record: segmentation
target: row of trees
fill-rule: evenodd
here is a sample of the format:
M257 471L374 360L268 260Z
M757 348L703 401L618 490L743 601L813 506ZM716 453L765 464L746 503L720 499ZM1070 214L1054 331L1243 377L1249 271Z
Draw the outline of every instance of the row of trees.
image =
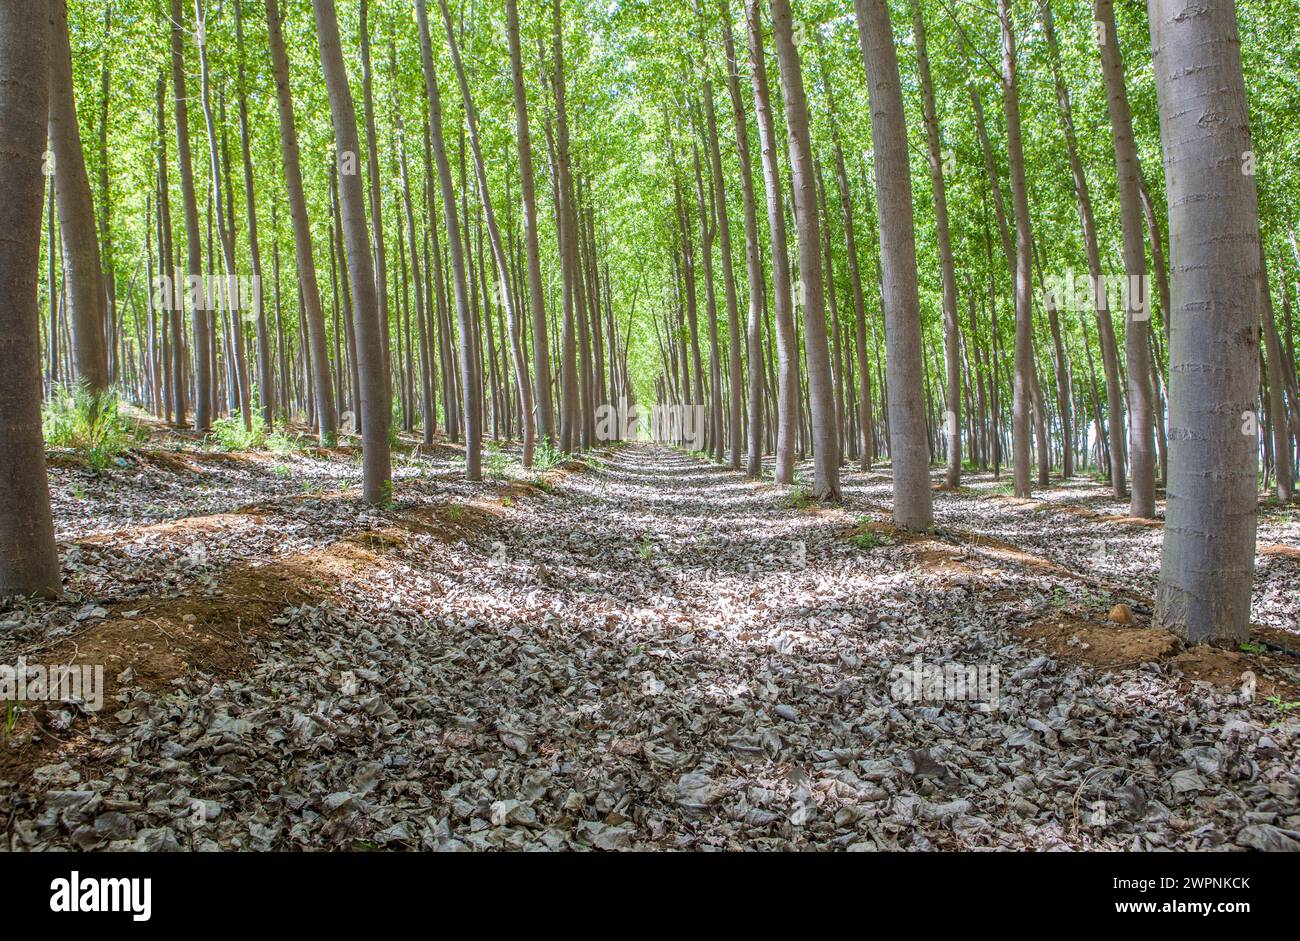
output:
M2 53L40 101L8 87L4 130L40 114L46 138L3 158L21 199L5 232L22 234L3 270L30 308L12 308L17 369L2 420L14 433L14 485L0 502L0 594L53 590L59 585L40 453L40 393L78 382L97 398L113 388L177 426L207 431L223 413L252 423L303 422L331 446L341 431L362 434L366 500L391 500L390 427L465 442L467 475L477 480L483 436L521 439L527 467L539 440L566 452L596 444L600 406L648 397L705 408L707 451L756 477L771 454L777 483L794 482L796 459L812 453L815 497L838 499L843 465L891 461L898 525L924 530L932 524L931 463L956 487L966 467L1011 467L1017 496L1093 464L1137 516L1154 517L1157 485L1168 481L1168 520L1158 619L1188 636L1242 635L1248 625L1259 451L1283 501L1291 496L1300 419L1289 296L1282 276L1283 330L1273 315L1235 10L1230 2L1183 17L1154 0L1149 11L1057 0L999 0L996 13L930 0L824 0L680 4L505 3L505 9L377 0L336 8L331 0L109 0L72 11L58 0L7 5L51 26L45 50ZM1075 261L1093 286L1110 276L1135 289L1078 300L1063 278ZM1283 180L1294 162L1284 152L1271 164ZM1285 234L1286 196L1269 203Z

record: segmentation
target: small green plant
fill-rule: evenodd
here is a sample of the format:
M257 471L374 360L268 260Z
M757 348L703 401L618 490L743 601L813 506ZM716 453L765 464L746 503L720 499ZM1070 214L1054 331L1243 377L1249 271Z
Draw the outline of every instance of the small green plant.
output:
M1300 701L1284 701L1280 695L1273 695L1266 700L1283 714L1287 714L1300 708Z
M487 457L485 463L485 469L488 476L495 479L505 479L508 475L508 469L512 462L509 456L503 452L498 442L492 440L487 447Z
M282 463L278 463L272 467L272 473L279 477L288 477L292 472L291 468L287 465Z
M312 446L312 442L306 437L295 433L285 428L267 435L264 444L267 449L278 454L287 454L306 450Z
M559 450L549 441L544 440L538 443L535 449L534 456L533 470L540 474L568 460L571 456Z
M884 544L884 538L873 532L867 532L858 534L851 537L850 542L854 547L864 551L870 551Z
M638 546L638 553L643 561L649 561L652 555L654 547L653 542L648 535L642 537Z
M782 498L781 505L787 509L804 510L814 503L811 491L811 486L805 475L796 472L792 485L792 489Z
M109 394L94 394L81 387L59 390L43 410L43 431L47 444L52 447L70 449L84 456L94 470L103 470L135 444L148 440L148 432L145 427L121 414L116 396Z
M265 425L260 415L254 413L246 428L242 414L235 413L229 417L217 420L214 424L210 439L221 449L227 451L244 451L258 449L265 444L267 437Z
M1269 724L1271 728L1281 728L1284 724L1290 713L1300 708L1300 701L1284 701L1279 695L1268 697L1267 702L1275 707L1281 715L1278 719Z
M73 483L70 488L73 496L79 500L84 500L87 496L86 490L79 484Z
M459 522L466 516L466 511L465 507L459 504L452 504L447 509L447 517L454 522Z
M1267 649L1264 645L1251 642L1240 643L1239 649L1243 652L1253 654L1264 654Z
M895 544L895 540L890 536L872 531L869 527L872 522L871 517L863 515L858 518L859 532L849 538L850 545L864 551L870 551L882 546L891 546Z

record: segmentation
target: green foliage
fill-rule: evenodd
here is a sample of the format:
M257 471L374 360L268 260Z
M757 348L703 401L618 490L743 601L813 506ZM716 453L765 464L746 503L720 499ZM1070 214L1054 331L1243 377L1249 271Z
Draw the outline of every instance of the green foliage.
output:
M870 551L883 546L895 546L895 540L890 536L873 531L868 528L872 521L869 516L860 516L857 522L860 530L848 539L850 544L862 551Z
M781 499L781 506L788 509L802 510L812 506L815 502L812 495L810 483L805 475L801 473L795 473L792 489Z
M541 474L569 460L572 456L559 450L549 440L540 440L537 445L534 452L533 469L536 473Z
M484 469L487 475L491 478L500 480L508 477L508 472L513 462L512 458L502 451L500 444L492 440L488 445L486 459L484 463Z
M287 454L309 450L313 446L313 442L310 438L285 430L274 432L266 436L264 444L267 450L277 454Z
M223 451L240 451L257 450L264 446L268 438L264 423L260 415L255 413L251 417L249 427L245 427L243 416L237 412L230 416L215 421L209 440Z
M869 551L882 546L891 546L895 544L893 539L888 536L869 531L854 535L849 541L854 547L864 551Z
M133 446L148 440L148 431L144 426L121 414L116 396L111 394L95 395L82 388L60 390L43 409L43 434L50 447L69 449L84 457L93 469L103 470Z

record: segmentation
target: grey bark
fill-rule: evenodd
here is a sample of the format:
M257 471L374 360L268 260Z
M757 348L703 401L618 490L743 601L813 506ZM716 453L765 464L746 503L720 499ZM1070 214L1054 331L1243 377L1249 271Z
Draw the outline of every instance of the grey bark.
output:
M44 181L42 170L49 126L51 89L51 48L61 45L44 25L51 21L49 0L18 0L0 4L0 127L5 128L5 144L0 149L0 277L0 363L0 441L0 477L5 483L0 489L0 598L16 595L58 596L62 584L54 535L42 429L40 341L37 290Z
M840 499L839 465L840 459L830 353L826 327L825 294L821 256L822 250L817 195L817 176L813 161L808 110L798 49L795 43L789 0L771 0L774 42L777 52L786 114L799 261L800 288L814 464L813 497L819 500L830 501Z
M921 80L923 106L936 219L936 231L940 258L945 365L945 393L946 407L944 426L947 455L945 482L948 487L956 488L960 484L962 464L960 340L955 264L952 249L947 206L940 132L925 35L924 19L918 0L911 0L911 10L919 72ZM1064 416L1063 437L1069 442L1068 401Z
M105 341L106 305L99 243L96 237L94 205L84 158L74 96L71 53L66 0L49 0L48 9L48 130L63 255L65 291L72 330L72 350L77 380L95 396L107 390L111 382ZM23 32L29 33L33 24L27 23Z
M1002 41L1002 80L1007 133L1013 208L1016 230L1014 377L1013 396L1013 428L1012 432L1014 487L1017 497L1028 498L1032 491L1030 472L1030 428L1033 391L1032 298L1031 250L1032 237L1022 145L1017 80L1016 47L1011 23L1010 0L999 0L999 17Z
M516 141L519 158L525 247L527 260L528 288L532 328L532 347L538 406L537 425L549 444L555 444L555 419L551 388L550 346L548 338L537 223L536 187L532 162L532 149L522 65L517 0L507 0L507 22L516 127Z
M890 453L894 495L894 521L901 527L924 531L933 525L933 501L930 488L925 409L919 382L923 373L920 310L916 264L912 194L906 130L898 65L886 0L854 0L861 52L866 66L876 168L877 213L882 267L882 299L885 321Z
M310 370L313 385L317 425L322 445L332 448L337 440L337 415L326 345L324 315L322 310L310 227L304 195L292 94L289 85L289 69L277 0L265 0L270 48L277 94L280 134L287 195L294 236L300 295L304 313Z
M458 355L461 383L461 409L465 441L467 478L472 481L481 480L481 414L478 377L475 362L475 324L470 304L464 245L461 233L451 172L444 141L441 102L429 31L426 0L416 0L416 11L420 35L421 57L430 112L431 136L448 238L458 329Z
M363 449L363 499L373 505L387 504L392 498L390 439L391 405L384 365L377 294L364 194L358 168L360 148L354 104L343 59L333 0L313 0L321 60L330 103L339 171L338 178L340 212L352 300L356 355L354 365L359 386ZM353 172L343 172L350 166Z
M745 6L752 81L763 168L772 255L775 333L778 366L777 411L774 479L778 485L787 485L793 482L798 420L797 344L794 327L788 250L782 189L763 45L760 0L745 0Z
M1152 48L1164 154L1171 251L1169 477L1161 572L1157 592L1155 622L1196 644L1218 638L1241 642L1249 636L1257 504L1257 439L1254 410L1259 381L1260 234L1255 177L1242 173L1242 159L1252 148L1234 0L1191 6L1148 0Z
M1107 89L1107 103L1112 126L1122 225L1124 265L1128 280L1125 345L1129 414L1130 512L1133 517L1151 518L1155 516L1156 461L1149 344L1150 305L1147 290L1144 225L1140 194L1140 169L1124 75L1124 68L1115 25L1112 0L1094 0L1094 14L1098 29L1103 74ZM1141 300L1135 303L1135 296L1141 291Z

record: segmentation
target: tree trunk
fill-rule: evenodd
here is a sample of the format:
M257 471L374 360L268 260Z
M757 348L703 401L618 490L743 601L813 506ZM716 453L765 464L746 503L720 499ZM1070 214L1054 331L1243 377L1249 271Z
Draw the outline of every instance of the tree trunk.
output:
M758 478L762 471L764 386L762 333L766 289L757 231L757 214L749 147L748 130L741 93L729 0L719 0L729 90L740 170L745 239L746 269L748 293L747 342L747 410L748 414L746 472L751 478ZM739 400L739 385L733 388L733 398Z
M1069 94L1062 72L1051 7L1047 0L1040 0L1048 49L1074 183L1091 283L1097 285L1102 275L1097 233L1090 193L1079 153ZM1099 332L1103 370L1106 383L1109 426L1107 451L1112 491L1117 499L1127 496L1127 474L1123 435L1123 400L1120 382L1117 345L1105 292L1095 292L1094 312Z
M391 463L389 433L391 410L380 329L379 308L365 206L365 198L357 165L360 148L354 103L343 60L333 0L313 0L322 67L326 83L335 137L338 166L339 199L353 307L356 357L354 365L358 378L363 445L363 498L372 505L384 505L392 500Z
M1154 518L1156 465L1149 343L1150 300L1147 288L1144 225L1140 194L1140 169L1124 75L1124 68L1115 25L1112 0L1094 0L1094 14L1101 50L1102 70L1107 89L1107 101L1113 134L1123 237L1123 257L1127 277L1126 304L1125 354L1128 384L1129 422L1129 456L1131 481L1130 514L1135 517Z
M942 285L943 324L945 359L945 390L946 410L944 428L947 449L945 483L950 489L959 486L962 466L960 340L955 265L951 243L944 176L941 138L926 43L924 19L918 1L911 0L913 31L923 96L924 113L936 217L936 232L939 250ZM1063 432L1068 442L1068 417L1064 419Z
M362 73L363 109L366 131L370 215L372 232L376 288L379 307L379 317L386 385L390 399L392 394L392 368L387 263L383 225L383 210L372 87L373 81L369 39L368 12L368 0L360 0L359 35Z
M1150 0L1151 41L1164 149L1171 252L1169 485L1161 570L1154 622L1197 644L1218 638L1242 643L1248 638L1256 537L1257 453L1254 407L1259 384L1260 256L1258 204L1255 178L1242 172L1242 156L1252 149L1234 0L1188 8Z
M532 160L532 149L520 47L520 33L517 0L507 0L507 20L516 128L516 140L519 157L525 246L527 259L528 288L533 336L532 347L536 383L538 412L536 422L546 440L553 446L555 442L555 415L550 391L551 383L550 350L547 331L537 223L536 189ZM533 415L525 415L526 420L534 421Z
M1286 393L1288 386L1287 370L1283 362L1283 348L1277 329L1266 262L1261 243L1259 286L1260 292L1261 325L1267 358L1267 372L1269 395L1269 409L1273 417L1272 428L1276 485L1279 503L1289 503L1292 497L1293 473L1291 458L1290 430L1286 402Z
M785 102L785 125L789 134L790 184L793 188L794 214L800 254L800 297L803 314L803 352L807 360L807 389L813 449L813 497L820 500L840 500L840 440L836 429L835 392L831 376L831 355L826 330L826 288L822 276L822 238L816 198L816 169L813 163L813 141L809 132L809 110L803 86L803 74L788 0L772 0L772 32Z
M886 0L854 0L861 51L867 72L876 169L877 211L883 268L882 299L885 318L890 451L894 496L894 521L900 526L917 531L929 529L934 524L925 415L919 384L923 373L920 316L911 185L906 130L897 58Z
M798 352L793 316L789 262L782 189L763 45L763 34L759 0L745 0L751 71L766 193L773 268L774 314L779 379L777 393L777 418L775 456L775 484L786 485L793 483L798 423L799 392L796 359Z
M177 160L180 173L187 248L187 276L193 284L203 284L202 242L195 191L188 123L187 91L184 64L184 48L186 33L180 0L171 0L170 15L172 24L171 45L172 80L177 132ZM195 429L201 433L210 430L213 410L212 337L205 290L192 290L192 318L191 343L194 359ZM174 285L176 307L181 307L186 293ZM183 376L176 376L178 382L184 382ZM175 344L180 336L172 338Z
M72 324L73 354L77 379L94 397L109 389L110 378L105 339L106 316L104 286L99 244L96 238L94 205L84 158L74 96L66 0L49 0L48 13L49 34L48 57L49 94L48 130L63 255L65 290Z
M728 328L728 384L729 400L728 416L729 466L738 471L741 465L742 437L741 355L738 301L732 262L733 258L729 214L727 208L725 176L723 174L712 83L706 72L704 83L705 111L710 163L714 182L716 206L716 222L723 275ZM726 26L729 40L730 20Z
M479 394L478 371L475 364L475 324L470 302L464 249L451 173L443 136L441 101L433 58L428 22L426 0L416 0L416 10L420 35L421 55L430 112L432 142L439 181L450 252L457 319L459 331L458 350L461 381L461 407L465 440L467 478L472 481L481 480L481 413Z
M1016 229L1014 380L1013 393L1013 450L1014 490L1017 497L1028 498L1032 492L1030 473L1030 428L1034 378L1033 346L1031 250L1032 238L1022 144L1016 69L1016 49L1011 20L1010 0L999 0L999 17L1002 40L1002 70L1013 207Z
M280 133L287 195L294 234L300 296L303 307L318 429L322 446L333 447L337 441L337 415L326 345L324 315L322 310L309 222L303 187L293 101L289 83L289 69L277 0L265 0L268 24L269 45L273 64L277 95Z
M5 144L0 150L0 262L0 340L0 414L0 477L5 483L0 489L0 599L14 595L56 597L61 589L60 569L55 542L45 458L41 410L40 316L37 295L44 179L42 168L51 116L51 57L67 56L66 13L62 0L52 5L46 0L19 0L0 4L0 127L5 128Z
M244 41L242 22L242 0L234 0L238 55L238 98L242 162L243 168L246 210L248 222L251 263L255 286L254 295L257 348L258 395L262 409L263 420L268 431L273 427L276 408L276 401L269 335L265 310L255 192L251 154L247 99Z
M479 194L491 248L497 269L499 301L505 310L509 331L509 342L516 383L524 410L522 464L525 469L532 467L535 442L535 431L533 419L533 388L527 365L524 361L517 301L510 285L510 272L491 197L479 137L477 112L467 83L446 0L440 0L441 11L466 115Z

